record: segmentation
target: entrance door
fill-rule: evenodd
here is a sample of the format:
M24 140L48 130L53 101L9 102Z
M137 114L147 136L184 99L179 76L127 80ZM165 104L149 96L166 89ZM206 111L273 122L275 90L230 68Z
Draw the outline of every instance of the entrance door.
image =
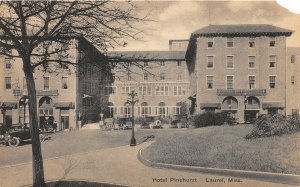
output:
M69 129L69 116L61 116L61 128L62 130Z
M255 122L255 121L257 117L258 111L256 110L245 110L244 114L245 116L245 123L251 123Z

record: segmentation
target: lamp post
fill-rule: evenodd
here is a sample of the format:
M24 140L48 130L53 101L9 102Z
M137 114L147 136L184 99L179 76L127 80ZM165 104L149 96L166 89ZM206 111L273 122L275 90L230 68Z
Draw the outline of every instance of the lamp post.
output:
M137 93L133 90L133 91L130 92L132 93L128 93L129 98L128 99L127 101L130 105L131 103L132 111L132 135L130 143L130 146L136 146L136 140L134 134L134 108L135 103L139 102L138 101L138 97Z

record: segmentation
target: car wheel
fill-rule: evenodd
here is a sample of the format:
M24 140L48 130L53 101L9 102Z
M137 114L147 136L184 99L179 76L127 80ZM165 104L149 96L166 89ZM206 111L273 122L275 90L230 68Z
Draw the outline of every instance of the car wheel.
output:
M20 139L17 137L12 137L8 142L9 146L12 146L17 147L20 143Z
M40 142L44 142L45 140L45 135L43 134L39 134L39 136Z

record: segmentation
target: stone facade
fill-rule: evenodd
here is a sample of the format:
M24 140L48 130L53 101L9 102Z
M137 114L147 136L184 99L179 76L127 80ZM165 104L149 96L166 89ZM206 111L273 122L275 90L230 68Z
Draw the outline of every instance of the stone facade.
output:
M42 67L37 67L34 74L37 93L37 106L40 123L40 125L48 121L51 125L55 120L57 123L57 130L66 130L80 128L80 125L76 122L79 120L93 118L85 113L91 109L91 105L82 105L82 102L91 103L97 100L102 102L94 102L99 105L94 112L99 114L101 104L105 103L105 99L99 88L104 86L104 84L108 84L109 80L107 75L110 71L103 55L89 42L85 39L80 37L71 40L69 47L67 59L74 65L69 65L49 64L49 70L55 68L55 72L44 72ZM6 111L6 122L11 125L22 123L29 123L29 114L26 83L20 59L9 59L1 56L0 71L0 99L1 105L11 105L12 109ZM3 115L0 115L0 122L3 123ZM86 101L88 99L91 101Z
M237 118L240 123L250 121L259 114L270 113L279 113L286 114L286 102L287 96L285 87L286 85L286 55L286 37L291 35L291 31L268 25L235 25L221 26L216 25L206 27L192 34L186 57L190 76L191 88L191 100L196 113L211 110L225 110L230 112Z

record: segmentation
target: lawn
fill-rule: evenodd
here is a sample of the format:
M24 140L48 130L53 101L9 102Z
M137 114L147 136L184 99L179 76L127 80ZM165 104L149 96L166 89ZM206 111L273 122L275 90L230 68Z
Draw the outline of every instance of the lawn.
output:
M176 131L157 134L155 138L155 142L142 153L144 157L154 162L206 167L230 169L248 170L292 174L300 174L300 132L291 135L275 136L267 138L261 138L250 140L244 139L244 136L252 130L252 125L227 126L218 126L184 130L180 130Z

